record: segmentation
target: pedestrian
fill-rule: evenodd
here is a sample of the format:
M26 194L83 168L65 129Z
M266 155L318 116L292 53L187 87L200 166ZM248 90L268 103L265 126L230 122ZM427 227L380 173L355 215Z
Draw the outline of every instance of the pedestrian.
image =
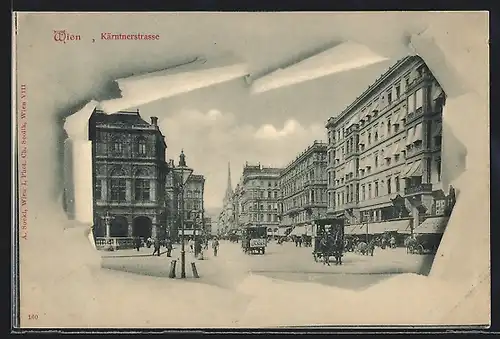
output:
M154 256L157 252L157 256L159 256L162 254L160 253L161 247L161 243L159 239L160 238L155 238L153 243L154 245L154 250L152 255Z
M171 257L172 247L172 243L170 239L171 238L168 238L164 241L166 241L167 257Z
M189 244L190 252L193 253L194 251L194 243L193 239L190 239L188 243Z
M142 241L140 237L136 237L135 240L135 247L137 251L140 251L140 246L141 248Z
M219 242L217 238L215 238L212 242L212 247L214 252L214 256L217 256L218 252Z

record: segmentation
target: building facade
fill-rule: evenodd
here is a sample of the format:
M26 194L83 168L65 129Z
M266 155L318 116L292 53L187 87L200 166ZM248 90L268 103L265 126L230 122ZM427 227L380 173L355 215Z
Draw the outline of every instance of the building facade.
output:
M178 231L180 226L179 211L179 197L180 193L179 189L180 179L173 171L169 170L166 174L165 187L165 198L166 224L167 235L174 238L176 241L178 238ZM169 159L168 164L169 169L173 169L175 166L174 160Z
M240 226L247 225L253 225L266 226L272 228L277 228L279 224L278 212L279 192L279 188L278 184L281 170L280 168L267 167L260 165L249 165L247 162L244 167L238 190L238 195L234 198L238 207L238 223Z
M195 234L198 235L202 233L203 229L204 207L204 194L205 176L198 174L192 174L188 179L184 187L184 223L185 235L190 236ZM180 237L181 232L180 225L177 232Z
M157 118L152 116L150 124L143 120L138 111L132 112L120 112L110 115L95 109L89 120L89 138L92 142L93 188L94 233L96 237L124 237L139 236L146 237L155 236L165 230L166 225L164 196L165 176L168 167L165 162L166 144L163 136L157 124ZM106 216L110 219L107 227Z
M279 213L280 211L280 226L287 227L308 224L314 219L326 216L327 204L327 176L326 172L327 164L327 144L319 141L313 141L315 142L300 154L286 167L281 171L278 186L280 190Z
M441 156L442 110L445 103L445 94L421 58L414 56L401 59L384 74L338 116L328 120L326 127L328 131L327 166L327 213L332 216L343 216L348 223L355 224L366 222L377 222L405 218L413 220L413 227L417 226L425 216L436 210L437 191L443 191L441 184Z

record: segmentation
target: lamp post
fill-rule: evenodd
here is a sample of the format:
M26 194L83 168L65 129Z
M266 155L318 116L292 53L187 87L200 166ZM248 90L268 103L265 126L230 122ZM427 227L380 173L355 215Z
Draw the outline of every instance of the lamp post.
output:
M178 175L180 179L179 185L180 203L180 212L181 234L181 278L186 278L185 257L185 236L184 213L184 187L192 173L193 173L193 169L187 167L183 150L182 150L180 155L179 164L178 166L172 169L174 173Z
M110 215L109 211L106 211L106 214L101 218L104 220L106 228L105 239L106 237L106 245L111 245L110 242L110 224L114 217Z

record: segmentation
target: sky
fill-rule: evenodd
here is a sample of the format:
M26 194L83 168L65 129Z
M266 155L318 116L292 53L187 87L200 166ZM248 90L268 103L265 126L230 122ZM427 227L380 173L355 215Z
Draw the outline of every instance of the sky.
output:
M293 160L297 155L316 140L326 141L326 130L325 126L327 119L340 113L397 60L392 59L358 69L328 76L258 94L251 94L245 80L241 78L150 103L139 107L142 116L147 119L151 116L159 116L160 129L166 137L167 147L167 158L172 159L177 163L180 151L184 150L188 166L192 167L196 173L206 175L205 197L205 207L209 210L220 209L227 185L227 169L230 162L233 189L239 180L245 163L260 163L266 166L283 167Z

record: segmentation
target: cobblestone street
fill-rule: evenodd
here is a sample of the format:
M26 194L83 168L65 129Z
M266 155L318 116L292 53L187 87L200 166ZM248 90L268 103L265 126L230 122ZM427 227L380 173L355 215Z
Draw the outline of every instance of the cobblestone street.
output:
M260 275L275 279L300 282L300 281L317 282L323 284L352 289L362 289L392 275L402 273L417 273L428 270L433 258L429 255L417 255L407 254L404 248L382 250L378 248L374 251L374 256L364 256L349 252L344 255L342 266L337 266L333 263L329 266L314 261L311 247L296 247L291 243L286 243L279 245L273 242L269 244L265 255L249 255L242 252L240 244L222 241L218 257L214 257L211 250L204 252L205 260L195 260L190 252L186 251L186 271L189 282L205 283L227 288L234 288L249 274ZM170 259L164 252L160 257L151 255L152 249L142 248L139 252L132 250L122 250L115 252L102 252L102 266L106 268L153 276L168 277L171 260L178 259L176 275L180 277L180 246L176 245ZM191 262L195 262L201 279L192 279Z

